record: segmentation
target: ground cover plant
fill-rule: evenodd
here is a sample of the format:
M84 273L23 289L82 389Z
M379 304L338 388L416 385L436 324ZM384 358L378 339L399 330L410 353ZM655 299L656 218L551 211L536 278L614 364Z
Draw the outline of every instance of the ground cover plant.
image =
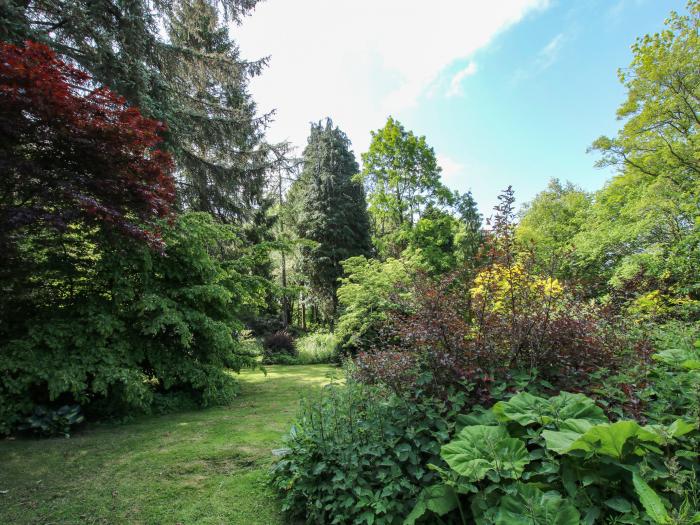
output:
M401 523L421 489L437 477L426 466L439 455L439 445L447 441L453 430L455 417L464 405L464 395L455 395L446 402L430 398L414 401L371 387L351 382L347 385L324 390L319 399L310 398L303 404L286 442L285 456L273 467L272 484L282 494L283 508L291 516L309 523L361 523L394 524Z
M488 411L463 416L460 421L467 424L452 441L441 448L441 456L449 468L434 466L443 480L425 490L405 523L432 522L431 515L454 515L446 522L469 523L521 523L568 524L606 522L627 523L696 523L700 518L700 506L697 422L677 419L669 425L654 424L643 426L632 420L608 421L602 409L586 396L564 392L548 399L521 392L505 402L499 402Z

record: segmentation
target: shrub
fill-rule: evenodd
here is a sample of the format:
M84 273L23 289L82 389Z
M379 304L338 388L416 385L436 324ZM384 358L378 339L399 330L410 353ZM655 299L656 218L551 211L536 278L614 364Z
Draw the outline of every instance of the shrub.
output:
M298 353L298 363L304 364L330 363L338 360L339 355L339 346L338 341L334 334L328 333L313 333L296 340L296 346Z
M504 378L513 371L537 371L541 379L549 383L552 389L590 390L589 374L603 368L614 370L619 367L626 342L622 337L618 318L605 308L580 299L573 288L553 278L540 274L534 251L516 243L509 218L512 214L512 194L506 193L489 240L488 263L476 270L468 268L436 278L418 274L412 292L402 304L388 313L388 336L382 350L412 354L400 359L386 359L390 354L383 354L376 358L363 357L360 362L363 375L371 380L410 388L405 375L412 367L430 373L435 380L436 396L445 385L455 385L465 381L476 384L476 392L483 392L490 380ZM390 378L392 371L400 373L402 377ZM385 366L388 360L397 366ZM382 370L371 370L375 365Z
M155 393L184 393L201 406L229 403L237 393L237 382L226 368L238 369L253 362L253 358L241 350L236 334L242 329L241 314L262 304L264 285L247 270L252 261L237 244L237 237L231 227L218 224L204 213L183 214L173 225L162 225L166 256L129 243L93 256L87 268L75 278L74 286L60 280L56 286L59 292L47 292L46 300L37 304L35 296L18 305L27 315L13 324L0 325L0 433L10 433L36 405L79 404L91 418L111 417L136 412L150 412ZM37 278L54 284L53 258L44 256Z
M413 506L421 488L437 481L437 474L426 467L429 462L438 460L440 445L448 440L453 432L455 416L463 406L465 396L452 396L447 403L424 399L413 402L374 388L350 382L347 386L329 386L319 399L305 401L286 441L288 452L273 468L272 483L282 494L284 510L292 517L310 523L360 524L373 523L377 525L400 524Z
M298 355L294 339L289 332L281 330L265 337L263 341L263 364L294 364Z
M680 418L669 425L650 425L645 427L628 420L610 423L599 406L583 395L563 392L549 399L522 393L495 405L491 410L459 417L465 426L451 442L441 447L441 457L449 467L433 466L440 473L441 481L425 489L405 524L435 523L440 515L446 523L539 523L545 525L577 525L581 523L695 523L700 517L700 465L696 462L698 441L697 425Z
M33 412L18 429L22 430L29 431L44 437L56 436L60 435L68 438L73 428L83 422L84 418L79 405L64 405L55 409L40 405L35 407Z
M696 324L668 323L654 329L652 335L657 353L648 352L648 357L626 370L614 375L607 375L600 380L601 386L595 392L617 417L632 417L642 422L650 421L668 424L678 417L693 418L700 423L700 329Z

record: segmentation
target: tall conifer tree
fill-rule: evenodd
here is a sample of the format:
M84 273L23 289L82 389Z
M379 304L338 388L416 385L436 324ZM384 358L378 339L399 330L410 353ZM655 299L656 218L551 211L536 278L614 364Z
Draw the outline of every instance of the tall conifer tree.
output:
M336 312L338 280L342 274L341 261L353 256L369 254L371 245L367 207L363 187L354 177L360 169L351 150L349 139L329 118L311 126L311 132L303 156L303 171L292 192L300 200L296 228L299 236L317 242L316 247L304 249L302 263L314 295L321 300L327 312L332 317Z

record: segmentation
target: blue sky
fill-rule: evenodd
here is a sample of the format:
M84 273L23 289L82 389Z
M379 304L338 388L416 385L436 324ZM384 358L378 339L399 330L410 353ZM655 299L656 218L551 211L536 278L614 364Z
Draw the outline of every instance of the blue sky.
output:
M637 36L660 30L670 10L685 11L685 0L503 0L475 1L435 0L428 4L411 0L358 0L350 3L337 0L267 0L233 33L246 59L270 55L270 67L250 86L261 111L276 109L276 120L267 133L272 140L288 140L303 149L310 122L330 115L349 136L358 155L368 147L370 130L381 127L390 113L417 134L425 135L437 153L447 185L462 192L471 189L484 214L488 216L500 190L512 184L521 203L530 199L554 177L572 181L589 190L600 188L612 172L594 168L595 153L586 154L587 146L601 134L614 134L619 125L614 113L626 93L617 78L617 68L627 66L632 58L630 47Z

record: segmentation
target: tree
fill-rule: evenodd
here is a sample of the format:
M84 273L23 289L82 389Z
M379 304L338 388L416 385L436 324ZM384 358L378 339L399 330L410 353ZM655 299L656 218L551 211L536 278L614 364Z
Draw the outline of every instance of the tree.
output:
M418 267L434 275L444 273L453 269L457 265L458 249L455 240L459 231L459 221L449 213L429 206L413 228L406 233L407 247L402 254L402 258L411 261Z
M333 318L337 308L337 294L338 280L343 274L341 262L349 257L369 254L371 247L365 197L362 185L353 178L359 170L347 137L330 119L312 125L308 143L303 154L303 167L301 175L292 190L299 196L299 214L296 224L298 236L316 242L315 247L307 247L302 250L302 264L308 277L310 288L326 307L329 318Z
M363 256L356 256L342 262L344 273L338 292L339 303L341 308L336 331L339 341L345 350L350 351L368 350L376 346L380 346L380 337L382 329L387 322L389 312L402 309L401 304L408 301L410 297L410 286L415 276L415 269L410 262L390 258L383 262L376 259L369 259Z
M257 119L256 107L247 91L248 79L259 72L265 62L245 62L240 58L238 48L229 38L227 26L220 24L216 7L206 0L180 0L169 22L170 45L164 47L164 71L171 86L169 121L174 135L187 138L173 143L174 153L178 161L179 196L184 208L210 213L224 221L251 219L253 213L264 198L265 175L268 168L268 150L262 143L265 118Z
M536 195L534 199L522 208L516 232L516 236L521 243L530 244L537 253L539 261L550 270L556 269L560 277L571 276L575 270L570 267L558 268L559 262L563 262L563 253L575 249L574 238L585 226L593 200L593 196L569 182L563 184L557 179L552 179L546 189ZM567 257L567 262L571 259Z
M574 239L581 265L591 273L596 272L617 289L634 289L633 297L656 291L674 300L697 302L700 297L700 287L695 272L678 272L690 262L699 260L700 190L700 142L698 138L700 121L700 1L691 1L688 15L671 14L663 31L639 38L633 47L634 58L629 68L620 72L620 78L627 88L627 99L618 110L618 116L625 123L615 138L601 137L591 147L602 154L598 166L615 166L619 173L596 195L586 227Z
M169 127L164 146L174 156L181 207L210 212L227 221L249 219L262 197L265 170L270 163L268 148L262 142L263 132L269 116L256 117L256 109L247 91L248 80L262 70L266 61L246 61L241 58L235 44L229 40L226 27L219 23L217 8L222 10L226 21L237 23L255 6L257 0L167 0L155 2L144 0L60 0L38 1L9 0L0 7L0 38L17 43L30 39L46 43L62 57L90 74L99 83L121 94L131 106L139 107L146 116L167 122Z
M175 396L169 403L188 398L202 406L229 403L237 391L237 383L226 368L237 370L253 361L240 346L237 334L243 327L242 319L263 305L267 283L250 273L257 257L255 251L242 245L240 233L234 226L217 223L209 214L189 213L163 225L164 255L129 240L112 249L103 251L78 273L78 286L70 293L65 281L59 285L52 304L37 303L33 297L23 310L25 315L0 332L0 434L8 432L36 405L60 406L67 403L79 403L90 417L119 416L152 410L158 396ZM51 257L39 257L35 279L56 279Z
M454 241L456 249L456 257L458 262L474 268L478 265L477 259L484 240L483 223L481 214L479 213L477 204L470 191L459 196L456 191L454 196L455 202L454 207L458 214L460 219Z
M158 148L161 141L160 134L165 128L162 123L144 118L136 108L128 107L124 99L104 87L93 88L90 76L65 63L44 45L28 42L22 46L0 43L0 165L4 174L0 184L0 246L4 255L8 254L19 230L26 228L52 228L61 232L76 223L95 225L155 244L160 242L156 220L169 215L174 192L171 157Z
M615 138L600 137L591 148L601 152L600 166L613 166L643 174L653 179L664 179L666 183L672 184L680 191L690 191L697 196L700 171L699 145L697 135L700 124L700 78L698 74L700 41L700 1L689 1L689 15L681 16L674 12L666 22L666 29L659 33L638 38L632 48L634 57L630 67L619 72L620 80L628 90L627 99L618 110L617 116L626 122Z
M380 246L380 250L397 256L403 247L395 237L401 230L412 227L429 205L447 204L452 203L453 196L440 180L440 170L433 149L427 145L425 137L417 137L410 131L405 130L399 122L390 117L383 128L372 133L372 139L369 150L362 155L363 165L362 176L367 193L376 243Z

